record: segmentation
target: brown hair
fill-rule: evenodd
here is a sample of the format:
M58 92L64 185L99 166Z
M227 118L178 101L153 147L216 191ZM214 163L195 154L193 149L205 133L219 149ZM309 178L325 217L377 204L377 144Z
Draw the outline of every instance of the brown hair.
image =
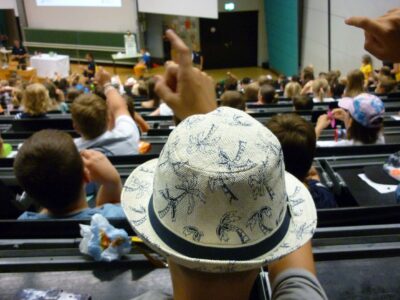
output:
M364 80L365 82L364 74L359 70L353 70L348 73L347 78L347 84L344 95L346 97L355 97L364 92Z
M315 153L316 147L316 137L314 128L311 123L308 122L297 114L286 114L284 115L276 115L268 121L266 125L278 139L281 144L284 157L285 169L301 181L305 180L311 167Z
M22 188L40 205L56 213L62 213L70 207L73 203L77 201L82 190L83 184L83 163L79 153L72 139L68 134L55 130L44 130L36 133L26 140L16 156L14 164L14 171L17 179Z
M246 86L244 90L244 97L246 102L250 101L254 101L255 103L258 99L259 89L259 84L255 82Z
M351 117L352 121L351 125L347 130L347 138L351 140L359 141L363 144L372 144L376 143L383 128L383 125L380 126L376 128L369 128L365 127L358 123L355 119Z
M161 100L157 93L155 91L155 87L156 83L155 79L152 78L147 81L147 91L148 99L155 101L153 106L156 108L158 108L160 104L160 100Z
M238 109L244 111L246 110L246 106L243 95L242 94L236 91L227 91L222 94L221 99L221 106L226 106Z
M85 139L89 139L90 140L96 138L105 132L107 128L108 122L108 114L107 105L105 101L98 96L93 94L83 94L77 98L71 106L72 119L77 128Z
M379 79L377 87L378 92L385 94L392 92L396 87L397 84L395 80L387 76L382 75L378 77L380 78ZM382 91L378 90L381 89Z
M68 102L72 102L82 94L82 91L79 90L75 88L69 88L67 91L66 99Z
M274 87L268 84L265 84L260 87L260 91L259 92L262 99L263 103L270 104L277 103L278 101L278 99L276 97L276 92Z
M309 110L313 110L314 105L313 100L312 98L306 95L302 95L298 96L293 99L293 103L295 110L296 111Z
M362 56L362 62L365 64L371 64L372 66L372 57L370 55L366 54Z
M314 68L310 66L308 66L304 68L301 74L301 78L303 86L309 81L313 80L315 79L314 72Z
M128 110L131 116L133 120L135 116L135 112L134 99L130 96L126 94L125 94L122 96L125 101L126 101Z
M22 104L24 108L24 112L34 116L44 114L46 113L50 105L50 101L47 89L42 84L37 83L27 86L22 100Z

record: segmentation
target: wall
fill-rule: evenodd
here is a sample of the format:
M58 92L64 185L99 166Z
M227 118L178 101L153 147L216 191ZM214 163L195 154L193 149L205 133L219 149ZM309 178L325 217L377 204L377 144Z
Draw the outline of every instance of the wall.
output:
M15 15L18 16L17 1L15 0L1 0L0 3L0 9L14 9L15 11Z
M24 0L26 14L27 18L28 26L32 28L64 30L116 32L124 32L128 30L135 33L137 32L137 14L136 1L130 0L122 0L122 7L118 8L69 7L38 7L35 0Z
M332 69L338 69L344 74L353 69L359 68L362 55L367 53L364 49L364 31L345 25L344 20L349 17L355 15L363 15L371 17L377 17L384 14L390 9L399 6L399 0L382 0L378 1L374 0L331 0L331 55ZM328 70L328 0L304 0L304 14L303 25L302 48L303 54L301 60L302 66L313 64L317 72ZM381 66L381 62L374 59L375 68Z
M297 0L265 0L265 10L268 46L268 51L270 66L273 69L288 76L292 75L298 72L299 58L299 26L298 17L299 5Z

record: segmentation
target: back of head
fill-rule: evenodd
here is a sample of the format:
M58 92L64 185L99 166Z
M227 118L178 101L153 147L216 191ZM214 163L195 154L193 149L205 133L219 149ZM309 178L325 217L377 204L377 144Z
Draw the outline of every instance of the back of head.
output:
M347 76L347 84L345 94L346 97L355 97L364 92L364 79L365 79L363 74L360 70L356 69L357 70L350 71Z
M108 120L108 114L107 105L105 101L98 96L93 94L83 94L77 98L71 106L72 119L76 128L84 138L89 140L94 139L101 135L107 130Z
M314 72L314 68L312 66L308 66L304 68L301 75L301 79L304 86L307 82L315 79Z
M231 76L229 76L225 79L224 86L224 90L227 91L237 91L238 86L238 82L236 78Z
M77 201L82 190L83 180L83 163L78 151L71 137L67 134L60 131L52 130L44 130L36 133L26 140L17 155L14 164L14 171L17 179L22 188L34 199L42 206L56 213L62 213Z
M72 103L77 98L82 94L82 91L79 90L75 88L69 88L67 91L66 99L67 101Z
M58 96L57 97L56 89L57 89L55 85L51 82L46 82L44 85L48 91L49 96L51 100L56 100Z
M390 77L381 75L379 78L378 84L377 86L376 93L381 94L387 94L392 92L395 90L397 83L395 80Z
M160 98L156 92L155 91L155 87L156 83L155 79L152 78L147 81L147 94L149 99L154 100L154 106L157 107L159 106L160 102Z
M238 109L244 111L246 110L246 104L244 98L241 93L240 93L236 91L227 91L222 94L221 99L221 106L226 106Z
M278 99L276 97L276 92L274 87L268 84L263 84L265 85L260 86L260 95L263 103L268 104L276 103Z
M301 117L295 114L288 114L284 115L276 115L268 121L266 125L278 139L282 147L285 165L285 169L301 181L304 181L311 167L315 153L316 145L316 137L314 128L311 124Z
M311 97L309 97L306 95L302 95L298 96L293 99L293 104L296 112L297 111L301 111L306 110L308 111L313 110L314 103Z
M301 90L301 85L297 82L290 82L286 84L284 94L285 97L288 98L292 99L298 96L300 96Z
M362 56L362 60L363 64L371 64L372 66L372 57L370 55L366 54Z
M274 81L271 75L263 75L259 77L258 82L260 86L260 87L264 85L274 85Z
M312 88L314 96L315 97L317 98L322 102L325 97L327 97L327 95L329 91L329 85L327 80L323 78L319 78L315 80L314 79L312 86Z
M25 91L22 103L25 112L31 115L38 115L45 114L49 108L50 102L49 96L46 87L38 83L28 85Z
M382 75L386 76L391 77L391 71L390 67L386 66L383 66L380 70L379 74Z
M246 102L256 102L258 99L259 90L260 88L258 83L256 82L254 82L245 87L244 96Z

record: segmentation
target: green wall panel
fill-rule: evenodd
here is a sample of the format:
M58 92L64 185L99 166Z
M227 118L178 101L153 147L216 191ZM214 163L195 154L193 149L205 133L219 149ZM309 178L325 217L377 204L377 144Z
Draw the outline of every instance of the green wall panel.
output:
M299 0L265 0L265 6L266 24L268 43L268 48L270 67L288 76L298 73L299 63L299 47L300 43L299 38Z

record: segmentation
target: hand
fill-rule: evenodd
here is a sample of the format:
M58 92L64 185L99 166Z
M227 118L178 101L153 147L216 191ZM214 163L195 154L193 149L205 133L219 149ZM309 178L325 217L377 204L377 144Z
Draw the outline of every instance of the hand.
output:
M99 68L98 72L96 72L95 80L102 88L105 84L110 83L111 83L111 75L102 68Z
M85 150L81 152L81 156L83 161L85 170L91 182L95 182L104 185L117 184L121 185L121 180L119 174L115 168L106 157L105 155L97 151L91 150Z
M389 11L388 13L376 19L372 19L365 17L352 17L346 20L346 24L363 29L365 33L365 44L364 46L366 50L381 60L387 60L393 62L400 62L400 7Z
M329 118L327 114L324 114L320 116L317 121L316 128L323 129L327 128L330 125L331 121Z
M337 108L332 111L332 113L333 117L337 120L344 122L345 120L345 116L346 118L347 113L344 109L338 108Z
M176 117L182 120L194 114L204 114L212 111L217 108L215 90L212 78L205 73L192 67L191 51L177 35L171 30L167 30L166 35L177 54L179 65L172 62L166 64L166 71L164 76L157 76L157 83L155 89L157 93L171 108L174 112Z

